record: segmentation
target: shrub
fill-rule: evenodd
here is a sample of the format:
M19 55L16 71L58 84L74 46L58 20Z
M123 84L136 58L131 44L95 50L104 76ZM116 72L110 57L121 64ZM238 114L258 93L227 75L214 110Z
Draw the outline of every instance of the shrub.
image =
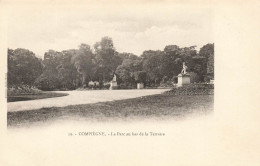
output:
M102 89L109 89L110 88L110 84L106 84L102 86Z
M35 82L35 86L41 90L48 91L48 90L52 90L61 88L60 85L60 83L57 77L49 76L47 76L43 74L41 76L37 78Z
M38 94L42 92L38 89L34 87L30 87L26 85L22 85L18 87L12 87L7 89L7 96L10 96L24 94Z
M172 89L173 90L166 92L168 93L176 95L210 95L214 94L214 84L188 84L190 85L186 85L181 87L176 87Z
M161 82L159 87L162 88L173 87L173 83L170 79L169 81L163 82Z
M129 83L121 83L118 87L118 89L136 89L136 85L137 84L133 85Z

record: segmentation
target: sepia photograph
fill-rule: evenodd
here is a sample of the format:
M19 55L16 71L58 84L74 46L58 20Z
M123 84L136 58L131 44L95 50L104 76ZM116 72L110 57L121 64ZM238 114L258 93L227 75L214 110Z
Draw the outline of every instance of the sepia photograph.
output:
M32 8L20 11L11 10L8 22L8 60L7 83L7 127L21 127L44 126L48 124L66 120L87 121L119 121L148 120L181 119L191 115L204 115L213 113L214 93L214 45L212 25L213 21L213 11L209 8L173 8L158 8L155 14L153 9L136 8L134 12L132 7L112 8L104 9L100 7L76 7L76 10L50 8L47 13Z

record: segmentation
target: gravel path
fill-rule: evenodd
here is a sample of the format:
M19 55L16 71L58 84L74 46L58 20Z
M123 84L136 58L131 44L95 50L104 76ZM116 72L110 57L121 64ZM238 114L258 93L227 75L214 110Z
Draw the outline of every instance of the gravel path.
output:
M82 91L58 91L62 93L67 93L70 95L62 97L50 98L35 100L25 101L11 102L7 104L7 108L8 112L21 111L25 110L38 109L45 107L62 107L70 105L86 104L93 103L110 101L117 100L132 98L156 94L159 94L169 90L170 89L145 89L141 90L104 90Z

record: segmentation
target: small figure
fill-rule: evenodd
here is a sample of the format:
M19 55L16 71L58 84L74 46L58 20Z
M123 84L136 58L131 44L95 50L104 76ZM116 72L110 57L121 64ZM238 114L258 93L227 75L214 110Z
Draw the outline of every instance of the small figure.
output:
M112 80L113 81L117 82L116 81L116 75L114 73L114 76Z
M183 62L183 68L181 72L181 74L186 74L187 72L186 73L187 67L185 64L185 62Z
M108 89L113 90L118 88L116 80L116 75L114 74L112 81L110 83L110 88Z

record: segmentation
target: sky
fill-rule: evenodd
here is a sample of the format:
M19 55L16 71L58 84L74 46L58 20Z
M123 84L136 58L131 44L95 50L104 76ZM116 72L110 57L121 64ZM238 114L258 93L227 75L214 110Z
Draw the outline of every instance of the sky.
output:
M86 5L72 5L62 6L38 5L9 7L8 12L8 31L7 35L8 41L8 47L13 49L18 48L25 48L31 50L39 57L43 57L44 53L50 49L58 51L69 49L76 49L82 42L93 46L96 42L100 41L102 37L107 36L112 37L116 51L123 52L130 52L140 56L144 50L163 50L166 45L177 45L181 47L186 47L196 45L198 49L208 43L213 43L213 20L214 22L213 12L209 7L195 6L183 6L159 4L153 5L99 5Z

